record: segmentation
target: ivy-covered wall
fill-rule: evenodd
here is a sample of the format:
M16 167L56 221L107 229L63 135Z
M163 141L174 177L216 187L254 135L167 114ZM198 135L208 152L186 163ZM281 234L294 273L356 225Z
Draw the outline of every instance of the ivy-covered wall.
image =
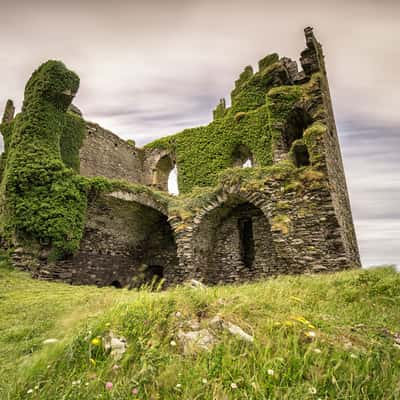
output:
M187 193L197 186L211 186L215 185L220 172L235 165L235 159L238 146L246 146L252 154L253 165L260 166L272 165L274 144L279 137L291 111L297 106L306 103L310 96L310 89L317 76L310 82L303 85L291 85L291 79L282 62L278 60L278 54L273 54L260 61L260 71L254 74L251 67L247 67L236 82L231 95L232 99L232 107L225 109L225 102L221 100L214 112L214 119L209 125L185 130L178 134L157 140L144 147L152 149L170 149L175 155L178 168L178 181L180 193Z

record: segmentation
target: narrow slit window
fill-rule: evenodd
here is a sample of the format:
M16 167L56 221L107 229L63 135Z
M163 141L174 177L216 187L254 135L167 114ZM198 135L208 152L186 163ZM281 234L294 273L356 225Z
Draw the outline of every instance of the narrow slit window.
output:
M254 242L252 218L241 218L238 222L239 233L240 239L240 251L241 259L243 263L247 268L251 268L253 264L255 255Z

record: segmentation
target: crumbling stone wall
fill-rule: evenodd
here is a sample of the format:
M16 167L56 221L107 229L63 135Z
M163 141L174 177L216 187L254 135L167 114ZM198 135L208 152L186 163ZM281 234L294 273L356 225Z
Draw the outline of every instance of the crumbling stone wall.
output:
M111 179L122 179L134 183L143 183L143 150L139 149L123 140L111 132L94 123L86 122L86 136L80 151L80 174L87 177L102 176Z

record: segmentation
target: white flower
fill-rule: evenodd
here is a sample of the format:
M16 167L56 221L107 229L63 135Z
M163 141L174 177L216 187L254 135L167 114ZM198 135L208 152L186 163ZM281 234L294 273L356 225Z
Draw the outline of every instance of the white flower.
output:
M314 351L314 352L318 354L322 353L322 351L320 349L316 348L312 350Z
M177 385L176 383L176 388L181 388L182 386L179 382Z
M315 336L316 338L316 333L313 331L309 331L305 333L306 335L306 336L314 338Z
M29 394L33 393L33 389L30 389L26 392Z
M274 374L274 370L270 369L267 370L268 375L273 376Z
M182 313L178 311L175 313L175 315L178 319L179 318L182 316Z
M310 387L309 389L309 393L312 394L316 394L317 393L317 389L314 387Z
M203 384L207 384L208 383L207 379L203 378L202 381Z
M36 390L40 389L39 388L39 385L37 385L33 388Z
M178 344L173 340L170 342L170 344L173 348L174 347Z
M238 388L237 384L233 382L234 383L230 383L232 384L230 385L232 389L237 389Z

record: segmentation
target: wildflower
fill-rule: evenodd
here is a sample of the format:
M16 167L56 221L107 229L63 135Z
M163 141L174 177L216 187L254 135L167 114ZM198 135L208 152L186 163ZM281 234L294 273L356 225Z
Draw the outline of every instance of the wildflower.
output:
M175 315L178 319L179 318L182 316L182 313L178 311L175 313Z
M307 331L309 332L305 332L305 334L307 337L314 338L316 337L316 333L313 331Z
M115 364L114 366L113 364L112 370L115 371L119 369L120 368L119 365Z
M138 388L133 388L131 392L132 394L133 395L137 395L139 391Z
M316 348L312 350L314 351L314 352L318 354L322 353L322 351L318 348Z
M268 375L273 376L274 374L274 370L270 369L267 370Z
M72 384L73 386L78 385L81 383L81 380L75 380L77 381L72 381Z
M182 387L182 386L179 382L177 385L176 383L176 388L178 388L178 389Z
M230 383L232 384L230 385L232 389L237 389L238 388L237 384L233 382L234 383Z
M203 378L202 381L203 384L207 384L208 383L207 379Z
M36 390L40 389L39 388L39 385L37 385L33 388Z
M305 325L307 325L311 323L303 317L301 316L293 318L295 320Z
M107 382L105 385L106 390L112 390L113 388L113 383L111 382Z
M94 346L100 346L101 344L101 338L99 337L95 337L97 338L93 338L91 341L91 344Z
M178 344L173 340L170 342L170 344L173 348L174 347Z
M310 387L309 389L309 393L312 394L316 394L317 393L317 389L314 387Z
M33 393L33 389L30 389L26 392L29 394Z

